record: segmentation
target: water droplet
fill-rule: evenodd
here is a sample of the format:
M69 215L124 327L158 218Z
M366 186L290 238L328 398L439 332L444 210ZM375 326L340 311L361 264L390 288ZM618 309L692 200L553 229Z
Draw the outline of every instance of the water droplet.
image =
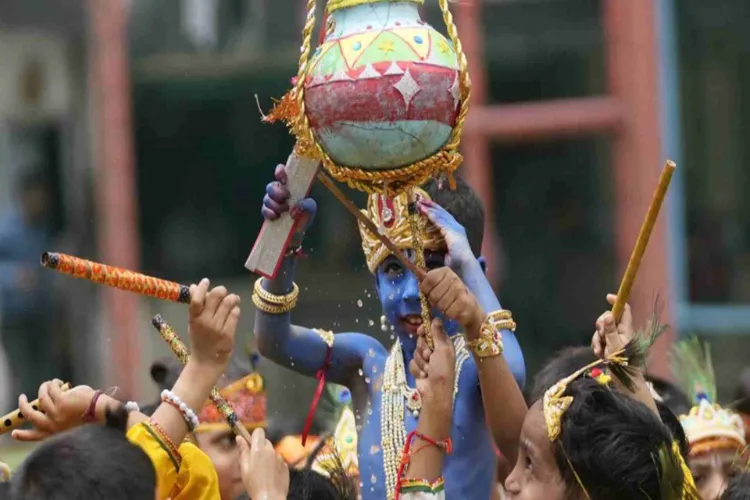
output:
M395 337L396 339L395 335L391 334L390 336L390 340L391 340L395 341Z
M290 364L291 367L294 367L295 365L296 364L292 361Z
M365 377L365 382L368 384L370 384L371 380L369 377Z
M372 445L370 449L370 454L375 455L373 454L377 454L380 450L380 447L376 445Z
M372 368L373 373L377 373L377 366L373 366L373 370Z
M375 356L374 349L370 348L368 351L368 355L369 357L373 357Z
M370 479L371 483L374 484L377 482L377 479L375 475L373 474Z
M371 326L371 327L375 325L375 324L374 320L370 319L368 322L369 326Z
M358 307L363 307L363 301L360 299L358 299L357 302Z
M360 368L358 371L359 376L363 376L364 374L363 370Z
M368 408L367 411L368 416L371 416L373 412L371 408Z
M355 323L359 323L359 319L357 318L355 318Z

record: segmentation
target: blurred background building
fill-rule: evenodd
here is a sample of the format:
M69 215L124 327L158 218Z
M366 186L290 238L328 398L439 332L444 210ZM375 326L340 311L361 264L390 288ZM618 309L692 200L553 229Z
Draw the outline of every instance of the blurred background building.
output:
M305 2L297 0L2 0L0 14L0 214L8 217L0 238L0 278L4 290L1 322L5 352L26 348L31 356L10 355L5 406L13 406L22 369L41 379L46 373L101 387L118 386L133 398L156 395L148 376L149 362L167 352L148 322L159 311L186 336L185 307L139 298L37 270L39 245L187 283L208 276L241 292L246 301L242 322L242 342L251 343L253 321L249 299L254 278L242 267L261 225L259 206L275 165L287 157L293 141L281 125L263 125L259 117L285 92L295 71ZM675 335L697 334L712 341L721 392L728 398L750 350L750 200L750 99L744 98L750 89L750 4L743 0L461 0L453 6L472 71L475 100L463 144L466 161L462 172L484 198L489 215L485 248L493 281L504 306L515 311L530 377L553 351L565 345L588 343L606 293L617 288L665 158L673 158L680 166L631 300L641 321L648 319L659 296L663 319L674 327L652 358L652 371L666 375L666 348ZM361 330L380 337L378 303L362 258L355 222L318 186L312 191L320 206L318 220L308 236L309 260L300 265L301 302L294 319L305 324L340 330ZM303 411L314 384L266 363L271 412ZM43 216L31 222L17 216L29 204L18 181L31 175L44 180ZM15 301L25 289L45 298L30 313ZM423 16L439 29L443 26L436 1L427 0ZM46 318L32 329L12 315ZM358 204L365 203L362 194L350 193ZM19 345L18 335L34 336Z

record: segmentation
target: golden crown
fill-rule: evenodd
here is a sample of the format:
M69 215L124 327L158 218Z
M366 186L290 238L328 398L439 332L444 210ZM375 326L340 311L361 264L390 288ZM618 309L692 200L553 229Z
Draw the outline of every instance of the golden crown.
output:
M700 398L699 403L691 409L687 415L681 415L680 420L691 448L690 452L691 456L718 449L736 448L743 449L746 445L744 426L742 419L738 414L715 403L711 403L707 398Z
M264 390L264 382L262 376L255 371L223 388L219 392L233 408L240 422L248 429L253 429L266 426L266 394ZM202 432L229 428L229 424L209 399L203 406L199 414L200 423L195 432Z
M379 228L380 232L390 239L396 247L402 250L414 249L412 232L409 220L409 196L408 192L392 198L379 194L369 195L367 209L362 211ZM390 253L387 247L380 242L361 222L359 225L363 251L370 271L375 274L377 268ZM446 250L446 244L439 228L428 220L421 224L423 246L424 250L441 251ZM417 188L413 190L415 200L425 199L431 200L430 196L422 189Z
M348 477L354 478L359 476L357 449L358 440L355 417L351 409L348 407L344 409L333 436L329 437L325 445L315 459L312 466L313 470L327 477L330 475L329 471L337 469L337 463L340 462Z

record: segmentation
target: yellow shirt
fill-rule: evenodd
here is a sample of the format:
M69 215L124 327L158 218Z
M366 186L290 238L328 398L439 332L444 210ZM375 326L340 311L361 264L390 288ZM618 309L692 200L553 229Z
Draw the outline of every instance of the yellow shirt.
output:
M130 442L140 447L150 458L154 466L157 478L158 500L220 500L218 477L214 467L208 456L192 443L184 442L180 445L178 450L182 461L172 455L169 450L146 424L141 423L132 427L128 432L127 437Z

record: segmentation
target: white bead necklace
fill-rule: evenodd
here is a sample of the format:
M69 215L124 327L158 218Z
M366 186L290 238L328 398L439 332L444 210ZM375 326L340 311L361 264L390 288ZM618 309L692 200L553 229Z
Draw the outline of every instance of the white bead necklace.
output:
M387 500L393 500L397 481L397 471L406 438L404 404L406 400L406 407L417 418L422 404L421 396L416 388L410 388L407 383L401 343L398 339L394 344L385 364L381 401L381 436ZM453 398L455 407L455 399L458 389L460 375L463 364L470 356L463 335L455 335L453 339L456 354L455 365L455 375Z

